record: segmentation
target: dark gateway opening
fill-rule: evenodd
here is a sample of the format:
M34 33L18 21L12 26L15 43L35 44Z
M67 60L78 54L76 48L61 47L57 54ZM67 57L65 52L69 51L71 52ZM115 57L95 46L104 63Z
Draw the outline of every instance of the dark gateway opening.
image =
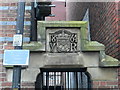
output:
M40 68L41 72L42 73L39 73L36 79L35 86L35 90L81 90L79 89L91 90L91 86L92 88L91 83L92 85L89 73L86 70L88 69L84 67L81 68Z

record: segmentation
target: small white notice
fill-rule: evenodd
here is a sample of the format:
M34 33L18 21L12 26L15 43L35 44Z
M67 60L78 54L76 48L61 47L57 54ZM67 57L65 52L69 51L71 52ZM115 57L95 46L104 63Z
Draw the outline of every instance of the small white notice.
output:
M22 46L22 34L15 34L13 38L13 46Z

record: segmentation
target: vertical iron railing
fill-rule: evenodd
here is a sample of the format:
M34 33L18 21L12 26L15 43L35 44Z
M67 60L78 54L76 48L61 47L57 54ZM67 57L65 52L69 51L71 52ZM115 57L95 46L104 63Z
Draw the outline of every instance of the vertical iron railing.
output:
M87 75L84 67L82 71L81 68L78 72L78 69L73 68L75 69L70 68L72 69L49 69L51 70L47 69L48 70L44 69L41 69L41 75L43 75L41 78L41 82L43 83L37 83L41 85L40 89L36 89L39 90L82 90L80 89L90 90L91 88L91 81L88 75L88 73Z

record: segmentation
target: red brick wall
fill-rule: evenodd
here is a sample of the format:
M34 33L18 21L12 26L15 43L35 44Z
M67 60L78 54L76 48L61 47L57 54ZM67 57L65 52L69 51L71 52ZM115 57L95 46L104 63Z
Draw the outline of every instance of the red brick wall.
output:
M120 58L120 2L119 0L118 7L118 31L119 35L118 40L119 38L118 42L119 46L118 45L119 55ZM118 84L120 89L120 67L118 70L118 79L119 83Z
M94 40L104 44L107 47L105 48L106 54L107 54L115 58L120 59L120 37L119 39L120 35L119 25L120 27L119 20L120 15L119 17L120 2L109 2L105 3L107 2L102 3L98 2L100 3L90 3L90 22L91 32L91 36L92 40ZM118 81L112 82L105 81L104 83L105 85L106 86L114 88L114 87L117 88L117 84L120 89L120 79L119 79L120 77L119 72L120 74L120 69L118 69ZM96 82L99 83L100 86L100 82ZM103 85L102 87L104 87Z
M99 42L104 44L107 47L105 48L106 54L107 54L115 58L120 59L120 53L119 55L120 47L119 49L120 45L120 40L119 36L120 36L119 24L120 26L119 21L119 11L120 3L116 2L112 3L114 2L105 2L103 3L90 3L90 22L91 32L91 36L92 40L95 40ZM119 76L120 71L118 68L118 81L110 82L108 84L108 81L104 81L103 87L102 85L103 88L105 83L105 86L113 88L115 87L116 88L119 86L120 89L120 83L119 85L120 79L119 80L120 76L120 74ZM101 82L96 82L99 83L99 84L97 87L101 84L100 83ZM96 88L96 85L95 86Z
M118 85L120 89L120 68L118 68Z
M112 89L115 88L113 89L118 89L118 82L116 81L93 81L93 88L105 88Z
M7 70L3 65L3 56L4 50L9 49L14 49L13 44L12 46L13 37L12 39L13 35L17 32L15 32L16 28L16 24L15 20L16 22L17 10L17 4L19 3L15 2L17 3L0 3L0 13L1 11L0 16L0 89L3 88L11 88L12 86L12 82L10 82L7 80L7 76L6 74ZM30 20L30 9L26 9L25 14L25 19L26 23L24 27L24 37L28 39L29 37L30 25L28 24ZM25 82L23 84L22 82L22 87L33 88L34 84L30 82L29 83ZM30 3L27 3L26 6L30 6ZM28 42L28 40L25 41Z
M119 24L120 26L119 21L120 18L119 13L120 3L116 2L117 3L111 2L91 2L87 3L83 2L79 2L69 3L68 1L67 6L67 16L67 20L73 20L81 21L84 16L86 9L89 8L89 14L90 30L91 38L93 41L97 41L104 44L107 47L105 48L106 54L107 54L118 59L120 59L120 53L119 55L120 47L120 41L119 34L120 36ZM119 78L118 81L116 78L116 81L103 81L97 80L99 81L93 81L93 87L96 88L117 88L119 84L118 82ZM118 68L118 72L119 74L119 70ZM120 77L118 74L118 78Z
M104 44L107 47L105 48L106 54L107 54L118 59L120 59L120 55L119 53L120 49L119 45L120 47L119 31L119 27L120 27L118 22L119 22L120 17L119 16L119 12L120 6L118 2L91 2L87 3L79 2L68 2L67 5L67 20L74 20L72 21L76 20L79 21L84 17L86 9L89 8L89 14L90 26L91 34L91 38L94 42L94 40Z
M3 68L3 56L4 50L9 49L14 49L12 42L13 42L13 36L16 32L16 24L15 20L16 22L17 12L17 4L19 3L15 2L9 3L11 2L7 3L0 3L0 13L1 11L0 16L0 89L3 88L11 88L12 86L12 82L10 82L7 80L7 76L6 74L7 70L4 66ZM29 42L30 30L30 18L31 20L30 16L31 18L30 13L31 11L30 10L31 6L30 8L30 3L26 3L25 18L24 34L23 33L25 40L25 42ZM64 15L60 16L60 13L59 15L56 11L55 13L56 10L53 9L53 14L57 14L55 18L53 16L52 21L53 19L56 20L65 20L65 15L66 17L65 12L65 3L61 3L60 6L62 5L63 8L61 10L63 9L64 10L60 12L64 13ZM22 83L21 87L24 88L34 88L34 83L30 82L22 82ZM59 5L57 2L57 10L59 7L58 5Z
M119 32L118 37L119 35L118 39L118 42L117 43L119 44L118 49L119 54L118 54L120 57L120 2L119 0L118 7L118 15L117 19L118 23L118 34Z
M107 54L118 59L120 59L119 51L118 46L119 48L119 37L118 22L118 3L110 3L112 2L107 3L103 2L105 3L91 3L90 12L90 22L91 32L91 36L92 40L94 40L99 41L99 42L104 44L107 47L105 48L106 54Z
M118 7L118 18L117 16L118 24L118 34L119 32L118 37L119 35L118 40L119 38L118 42L119 46L118 45L118 50L119 54L118 54L120 57L120 2L119 0ZM118 84L120 89L120 67L118 70L118 79L119 83Z
M119 90L120 89L120 68L118 69L117 67L115 71L115 72L119 74L116 76L116 80L93 80L92 83L92 87L96 90L98 88L99 89L103 89L101 88L106 89L107 88L109 90L110 89L114 89Z

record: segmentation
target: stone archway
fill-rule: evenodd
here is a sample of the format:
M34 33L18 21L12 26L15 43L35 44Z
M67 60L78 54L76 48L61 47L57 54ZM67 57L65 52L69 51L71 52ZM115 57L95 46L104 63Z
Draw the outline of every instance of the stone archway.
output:
M84 89L82 88L89 90L91 89L92 85L91 81L91 77L89 73L88 74L87 69L86 67L74 66L61 66L63 67L59 66L61 67L57 66L52 66L48 67L49 66L41 68L40 67L41 73L39 73L36 79L35 86L35 90L57 90L72 89L78 90L79 89Z

